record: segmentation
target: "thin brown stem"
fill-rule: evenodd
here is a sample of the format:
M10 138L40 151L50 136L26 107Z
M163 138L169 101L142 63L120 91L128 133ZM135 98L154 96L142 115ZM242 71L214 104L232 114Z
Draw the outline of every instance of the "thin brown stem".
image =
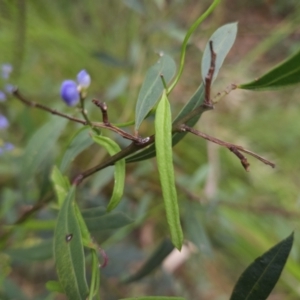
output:
M181 131L184 132L186 131L196 135L219 145L227 148L231 151L241 159L244 159L239 152L243 152L249 155L254 157L264 163L272 167L273 169L275 166L275 164L255 153L240 146L230 143L223 141L208 135L188 126L184 124L180 126ZM246 168L247 162L248 161L244 161L245 165Z
M89 169L82 173L77 175L72 182L72 184L78 186L83 180L97 172L109 166L113 165L118 161L139 150L148 146L154 142L154 135L147 138L143 141L138 143L132 142L130 145L123 149L121 151L110 157L108 159L92 168Z
M54 115L58 115L59 116L81 124L84 125L88 125L87 121L85 120L79 119L60 112L56 110L50 108L41 104L27 100L19 91L18 89L17 89L13 91L13 94L15 97L26 105L30 107L35 107L48 112Z
M213 49L213 42L211 41L210 40L209 44L211 55L211 62L210 67L208 73L205 78L205 96L204 103L210 106L212 105L211 98L210 100L211 87L215 70L216 54Z
M138 136L139 137L130 134L123 130L111 124L108 118L107 106L106 103L96 100L98 99L93 99L92 102L98 107L99 107L102 113L103 124L107 127L106 128L111 130L117 133L124 138L132 141L139 144L142 143L142 145L145 141L146 140L142 138Z

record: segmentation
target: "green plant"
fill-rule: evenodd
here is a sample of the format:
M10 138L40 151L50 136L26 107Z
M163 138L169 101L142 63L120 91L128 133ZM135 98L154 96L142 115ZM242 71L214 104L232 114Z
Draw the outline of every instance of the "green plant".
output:
M114 210L121 201L124 185L126 163L141 161L156 156L171 241L164 241L154 255L155 261L148 262L137 275L123 280L129 282L140 278L152 271L173 248L172 244L180 251L183 241L183 236L177 199L173 166L172 147L184 138L187 133L191 133L229 149L241 162L246 171L250 165L242 152L251 155L269 165L274 166L272 162L240 146L211 137L193 128L203 113L211 109L227 91L211 100L210 91L211 85L235 39L237 25L233 23L220 27L210 39L202 57L202 74L203 82L172 123L169 98L181 75L184 66L186 49L189 38L196 28L215 7L219 1L214 1L211 7L190 28L182 44L179 70L176 74L176 64L170 56L164 54L154 66L149 69L137 100L134 133L132 134L122 129L123 125L113 124L109 121L107 105L97 100L92 101L101 109L103 123L91 122L85 111L85 93L81 91L79 106L84 119L79 119L54 110L26 99L19 90L14 90L14 96L27 105L41 109L64 118L54 122L52 120L41 128L31 139L24 154L22 170L23 186L25 190L26 181L33 176L49 153L48 151L58 138L61 131L66 125L66 119L88 127L79 129L71 140L61 160L60 167L52 169L51 178L58 201L54 207L59 210L54 237L54 255L59 281L47 282L47 288L51 291L63 292L71 299L92 299L98 296L100 275L98 259L99 250L104 260L102 266L106 265L106 254L93 239L91 232L98 227L102 230L108 225L116 228L131 224L132 220L125 214ZM290 236L261 257L259 263L251 265L238 283L232 295L232 299L243 299L246 286L250 287L248 292L249 298L267 297L278 279L291 249L293 237ZM114 174L115 182L111 199L107 207L99 207L85 210L78 207L76 194L84 179L111 165L115 165ZM297 58L299 53L260 78L250 84L232 85L230 89L269 89L299 82ZM80 152L89 146L93 142L106 149L110 156L99 164L75 176L71 183L63 174L65 169ZM33 214L53 200L54 191L44 190L41 184L40 196L41 200L19 218L14 225L27 224ZM148 137L139 137L139 129L142 121L155 115L155 134ZM110 130L130 141L130 144L122 149L116 142L98 132L105 129ZM85 265L86 261L84 249L89 249L88 258L91 262L91 279L87 280ZM15 228L7 228L2 237L2 243L5 243ZM259 280L249 280L249 274L255 273ZM33 251L41 252L41 249L29 249ZM265 271L272 269L271 276ZM147 297L148 300L157 297Z

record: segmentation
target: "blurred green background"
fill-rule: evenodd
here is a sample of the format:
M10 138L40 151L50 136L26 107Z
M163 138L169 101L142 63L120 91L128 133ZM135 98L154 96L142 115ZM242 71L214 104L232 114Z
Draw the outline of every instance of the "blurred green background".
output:
M221 100L214 110L206 113L196 125L197 129L223 140L243 146L275 162L275 170L250 157L250 173L245 172L240 163L230 151L189 135L174 148L174 163L185 237L193 243L185 257L175 257L164 267L138 282L127 285L119 283L120 278L134 272L168 233L164 213L155 159L128 165L125 194L120 209L135 217L145 216L136 225L95 235L96 240L107 252L111 263L102 272L101 288L104 300L141 295L176 295L190 299L219 300L228 299L235 283L242 271L258 256L294 231L296 240L290 257L279 282L269 299L300 299L299 230L300 204L299 199L299 145L300 117L298 122L300 86L293 86L287 89L270 92L252 92L235 90ZM59 98L60 83L65 79L74 79L81 69L86 69L93 78L86 105L92 121L101 121L101 113L89 102L93 97L107 102L110 122L119 123L133 120L137 96L147 69L157 60L157 52L162 50L172 55L178 62L181 43L186 31L196 18L210 5L211 1L183 0L125 0L113 1L71 0L51 1L0 0L0 64L10 62L14 68L10 82L17 85L22 93L29 99L69 114L80 116L76 108L67 108ZM3 238L7 224L12 224L25 211L38 201L41 194L39 185L50 191L49 173L53 164L58 162L68 142L78 128L78 124L68 124L37 174L24 189L20 175L23 151L33 133L52 117L45 112L26 107L16 99L11 98L0 104L0 111L10 122L9 128L0 131L0 143L9 142L15 145L15 150L0 156L0 292L8 299L65 299L46 291L45 282L56 279L50 246L39 249L39 260L12 249L30 247L52 237L56 212L50 204L32 217L37 220L50 220L46 229L20 225L7 238ZM210 35L222 24L238 21L239 27L237 39L224 64L212 89L212 96L222 91L232 83L245 83L258 77L298 49L300 45L300 7L297 0L261 0L251 1L223 0L216 10L197 30L190 41L183 76L170 98L174 115L179 111L201 82L200 64L202 53ZM112 189L112 168L108 168L84 182L79 192L78 201L81 208L106 204ZM67 173L70 177L100 162L106 155L104 150L93 144L75 160ZM142 124L140 135L145 136L154 133L153 120L149 119ZM125 141L109 132L104 132L124 147ZM2 79L0 89L6 83Z

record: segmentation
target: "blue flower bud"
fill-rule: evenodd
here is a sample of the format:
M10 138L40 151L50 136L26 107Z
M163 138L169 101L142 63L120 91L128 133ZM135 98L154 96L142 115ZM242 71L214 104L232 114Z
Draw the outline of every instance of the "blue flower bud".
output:
M4 115L0 115L0 129L4 129L8 127L9 125L9 123L7 119Z
M4 92L0 90L0 102L2 102L6 101L6 94Z
M14 85L8 83L8 85L7 83L4 87L5 91L9 94L13 94L13 93L16 88Z
M1 73L3 79L8 79L13 69L11 64L7 63L4 64L3 63L1 69L2 73L2 75Z
M8 142L7 142L1 147L0 148L0 155L5 154L3 153L8 152L14 150L15 146L12 144Z
M16 147L11 143L7 142L5 143L4 144L3 149L6 151L11 151Z
M86 70L81 70L77 75L77 81L80 87L84 89L88 88L91 82L91 78L89 74L88 74Z
M66 103L69 106L73 106L77 104L80 99L80 95L78 90L76 82L72 80L64 80L61 86L60 93L62 98Z

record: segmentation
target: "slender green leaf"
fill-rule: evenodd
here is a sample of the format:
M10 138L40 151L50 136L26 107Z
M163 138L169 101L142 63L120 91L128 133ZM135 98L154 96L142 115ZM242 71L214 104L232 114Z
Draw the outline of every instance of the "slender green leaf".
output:
M112 210L118 205L121 200L123 193L124 189L125 177L125 159L120 159L122 160L117 161L114 166L115 167L114 176L114 187L112 196L109 203L107 207L107 211L111 211ZM93 140L98 144L104 147L108 152L111 156L121 151L120 147L112 140L106 137L101 136L97 136L93 135Z
M243 273L239 279L234 289L232 294L230 300L241 300L239 299L255 300L259 299L263 300L267 298L273 289L279 278L286 262L289 254L291 250L293 242L293 232L291 235L273 247L255 260Z
M166 83L167 83L171 80L174 75L176 71L176 65L174 61L169 55L163 54L155 65L150 68L147 73L139 94L136 106L135 119L135 129L138 130L142 122L151 110L156 104L164 89L161 77L162 74Z
M220 2L220 0L214 0L207 10L194 22L187 32L181 47L180 64L178 72L175 79L172 83L168 89L168 94L171 92L178 82L180 78L183 71L184 64L186 51L187 46L189 39L198 26L209 16Z
M54 165L51 175L51 180L54 186L54 189L58 199L59 208L62 204L68 193L69 188L70 190L70 185L69 181L67 177L62 175L58 168L55 166Z
M66 124L66 119L60 118L56 118L55 121L52 119L38 130L31 138L25 150L21 165L21 174L22 182L25 186L37 170L47 158L55 145L57 140Z
M96 250L95 249L91 249L92 263L92 275L91 280L90 291L89 300L93 300L95 295L97 295L99 292L100 280L100 270L99 265L98 254Z
M295 84L300 82L300 50L264 75L257 79L249 83L239 85L238 88L244 89L257 90L264 90L284 87L290 85Z
M134 274L123 280L122 281L122 282L127 283L133 282L141 279L146 276L158 267L159 267L165 258L171 253L174 248L174 247L170 240L168 239L164 239L152 254L138 271Z
M70 163L71 162L76 158L76 156L91 145L93 144L93 141L90 136L88 131L91 127L87 126L86 127L80 128L74 135L71 139L68 144L65 152L63 156L60 164L60 168L59 168L61 172L65 172L66 169Z
M67 178L63 176L59 169L55 166L52 173L52 177L51 177L54 184L55 190L59 200L59 206L61 207L63 202L67 195L70 188L70 184ZM74 207L75 213L80 230L83 244L88 247L90 243L92 240L90 236L89 232L77 204L75 203L74 202Z
M56 267L60 283L69 299L78 300L84 299L88 294L88 288L85 276L85 264L82 240L80 230L74 208L75 187L73 185L64 201L58 216L54 239L54 251Z
M164 92L156 110L155 127L155 144L157 156L157 162L165 208L172 241L176 248L180 250L182 246L183 239L183 235L180 222L180 217L177 199L177 194L176 190L172 157L172 135L171 112L169 103L165 91Z
M53 241L51 240L46 240L30 247L14 248L6 250L5 253L11 256L14 260L21 261L40 261L48 259L52 257L53 253Z
M204 86L205 85L201 84L189 101L186 104L174 120L173 123L174 124L184 117L195 108L202 104L204 99ZM149 159L156 156L156 154L155 145L152 145L147 148L133 155L127 159L126 160L127 163L135 162L144 160ZM172 145L173 147L187 134L185 133L173 133L172 136ZM189 126L192 127L197 123L201 116L201 114L199 115L194 117L185 123Z
M223 26L217 29L210 38L209 41L213 41L213 49L216 54L216 58L215 69L213 77L213 82L217 76L220 69L223 63L225 58L230 50L236 38L237 30L237 23L231 23ZM203 82L205 82L205 78L207 75L210 67L211 61L211 54L209 44L208 42L203 53L201 68Z
M140 296L142 297L125 298L119 300L185 300L185 298L179 297L174 297L158 296Z
M99 231L113 229L117 229L128 225L134 222L132 219L122 212L109 212L111 213L107 213L103 216L101 212L99 216L89 217L84 217L84 220L86 225L90 231Z

